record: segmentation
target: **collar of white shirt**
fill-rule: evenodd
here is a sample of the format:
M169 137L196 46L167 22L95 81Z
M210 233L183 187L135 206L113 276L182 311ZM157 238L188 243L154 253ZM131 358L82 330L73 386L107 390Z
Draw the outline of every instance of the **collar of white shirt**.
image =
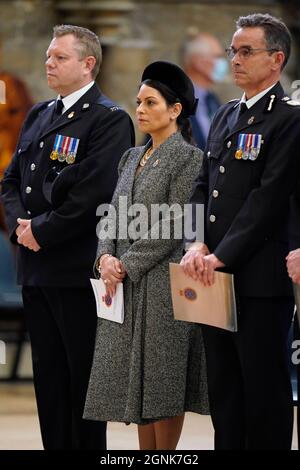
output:
M59 95L57 99L62 99L62 101L64 106L62 113L62 114L74 105L95 83L96 82L92 81L90 83L76 91L69 95L63 98L63 100L60 95Z
M240 102L242 103L242 102L246 103L247 108L249 109L257 102L266 94L276 85L276 83L251 98L247 100L246 101L246 97L245 92L243 95Z

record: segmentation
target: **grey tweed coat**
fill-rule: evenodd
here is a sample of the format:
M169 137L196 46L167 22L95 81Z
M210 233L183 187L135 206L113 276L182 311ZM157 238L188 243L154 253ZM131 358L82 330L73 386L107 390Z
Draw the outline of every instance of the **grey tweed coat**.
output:
M176 239L171 235L170 239L150 239L145 236L136 240L131 238L99 241L97 258L105 253L110 253L122 260L128 274L124 282L125 315L124 324L119 324L98 318L98 324L93 364L91 372L85 407L84 418L94 420L129 422L144 424L165 418L180 415L186 411L208 414L208 403L205 356L201 328L198 324L188 323L174 320L169 283L169 262L179 262L182 256L182 240ZM120 218L120 196L128 196L127 204L143 203L151 214L151 204L174 203L182 205L188 202L192 186L192 182L199 172L202 161L202 153L199 149L188 144L179 133L175 133L156 149L140 174L135 176L140 159L150 145L131 149L124 154L120 163L120 175L112 202ZM157 234L163 220L157 220L155 224L151 218L148 225ZM103 225L108 222L108 217L101 220Z

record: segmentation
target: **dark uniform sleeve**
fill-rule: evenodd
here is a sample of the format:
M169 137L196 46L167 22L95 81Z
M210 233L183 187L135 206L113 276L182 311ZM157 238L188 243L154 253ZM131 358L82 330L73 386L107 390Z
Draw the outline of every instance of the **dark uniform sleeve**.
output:
M121 156L132 144L132 126L129 116L121 110L109 111L93 131L89 137L85 158L79 164L76 182L69 191L63 203L56 209L38 216L32 219L32 232L37 241L42 248L60 244L85 232L88 224L95 223L96 210L98 205L102 203L110 202L117 180L117 167Z
M290 205L290 211L289 232L289 249L294 250L300 247L300 176L296 188L291 198Z
M19 159L22 154L22 152L27 150L26 145L26 140L21 146L20 142L22 142L22 136L25 129L29 127L36 118L40 110L40 104L37 104L32 108L27 117L22 128L19 139L16 152L15 153L10 164L5 172L4 178L1 184L1 199L3 200L5 208L5 217L9 235L11 242L15 244L17 243L17 238L15 232L18 225L17 222L17 218L29 219L30 218L23 204L20 192L21 184L21 177L19 163Z

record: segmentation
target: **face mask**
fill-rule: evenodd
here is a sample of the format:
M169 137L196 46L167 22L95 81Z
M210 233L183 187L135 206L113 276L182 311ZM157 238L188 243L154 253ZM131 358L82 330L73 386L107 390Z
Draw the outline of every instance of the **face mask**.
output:
M217 58L216 60L215 58L214 66L213 68L211 77L213 81L219 82L223 80L225 77L228 71L228 63L226 59L224 58Z

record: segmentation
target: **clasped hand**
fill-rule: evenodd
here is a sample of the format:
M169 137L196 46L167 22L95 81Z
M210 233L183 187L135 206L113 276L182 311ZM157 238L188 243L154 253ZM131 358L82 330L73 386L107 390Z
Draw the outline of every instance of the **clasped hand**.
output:
M182 259L180 264L183 268L185 274L195 280L198 280L206 286L211 286L214 282L214 273L215 269L220 267L224 267L224 263L221 262L214 254L210 254L207 247L204 243L197 249L192 249L187 252Z
M286 258L287 264L287 268L289 276L292 280L295 283L300 284L300 250L298 247L298 249L291 251Z
M112 297L115 295L117 284L123 281L123 280L126 275L126 271L121 261L115 257L111 256L105 258L101 264L101 277L105 284L106 288L106 292Z
M24 219L18 218L17 221L19 225L18 226L15 232L17 236L17 240L20 245L22 245L35 252L39 251L41 247L39 245L33 235L31 227L31 220L29 219Z

